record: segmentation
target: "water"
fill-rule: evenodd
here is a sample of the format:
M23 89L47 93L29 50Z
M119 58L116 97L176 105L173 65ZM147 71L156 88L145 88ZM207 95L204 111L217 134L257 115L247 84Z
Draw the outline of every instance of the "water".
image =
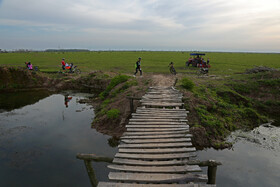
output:
M103 156L113 157L117 151L117 148L113 148L108 145L108 141L111 137L99 133L90 127L94 116L94 111L90 106L76 102L89 95L69 93L72 98L68 103L68 108L65 104L65 94L56 94L52 95L47 92L36 92L0 94L0 134L0 186L90 186L89 179L83 161L75 159L76 153L92 153ZM217 186L230 187L248 186L261 187L267 186L272 187L278 187L280 183L280 128L267 125L265 125L248 132L237 131L230 136L228 140L234 143L233 149L218 150L210 149L198 152L198 159L203 160L214 159L223 163L223 165L218 167L216 180ZM106 163L92 163L97 177L99 181L108 181L108 177L109 170ZM205 174L207 168L203 168Z
M223 165L218 167L216 179L217 186L230 187L242 187L246 186L263 187L279 187L280 183L280 128L278 127L264 125L257 128L252 131L246 132L238 131L232 134L229 138L234 144L232 149L219 150L209 149L198 152L198 158L201 160L215 159L213 160L221 161Z
M89 179L83 161L79 160L75 158L77 153L92 153L103 156L113 157L117 151L117 148L113 148L108 145L108 139L112 137L98 133L90 127L94 117L93 109L88 105L78 103L78 100L88 96L87 95L70 93L71 99L66 108L64 95L60 94L51 95L37 92L36 94L32 93L18 94L16 96L10 95L18 104L21 101L30 105L22 107L25 104L20 104L14 105L16 109L12 110L11 106L7 107L2 98L7 96L1 96L0 108L6 112L0 113L0 186L90 186ZM109 171L106 166L106 163L94 163L93 166L95 170L98 180L106 181ZM26 102L31 97L32 102ZM10 99L8 103L14 101Z

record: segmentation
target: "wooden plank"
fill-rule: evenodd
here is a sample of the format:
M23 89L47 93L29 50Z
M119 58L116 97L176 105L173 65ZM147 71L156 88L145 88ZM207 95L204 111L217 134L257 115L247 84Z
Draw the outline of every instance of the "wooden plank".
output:
M145 129L154 128L181 128L190 127L187 125L149 125L145 124L147 125L126 125L126 128L147 128Z
M173 160L155 161L141 160L133 159L115 158L114 157L113 163L118 164L132 165L139 166L169 166L180 165L184 165L188 163L188 161L187 159Z
M141 100L158 100L173 101L182 101L182 99L178 97L174 98L170 97L163 97L159 98L161 97L155 98L151 98L143 96Z
M139 110L139 109L135 111L138 113L142 113L146 112L147 114L147 112L160 113L166 114L170 113L171 114L175 113L182 114L186 113L186 111L180 111L173 109L169 110L171 111L159 110ZM161 109L163 108L158 108Z
M166 114L164 115L168 114L166 115L181 114L186 114L186 112L182 111L183 112L179 111L173 111L175 112L169 111L142 111L136 110L137 114Z
M179 94L146 94L142 97L149 98L178 98L182 99L183 97L183 95Z
M202 184L170 184L144 184L130 183L126 183L108 182L99 182L98 185L98 187L216 187L216 185Z
M155 183L159 183L166 182L164 183L177 182L183 182L181 181L190 182L207 182L208 179L206 175L198 174L193 174L189 173L185 174L160 174L148 173L144 174L136 173L131 173L125 172L127 173L119 172L110 172L109 175L109 179L112 180L116 181L135 182L144 182Z
M164 115L158 114L160 115L154 114L132 114L132 119L186 119L187 115Z
M178 131L185 130L189 130L189 128L187 127L185 128L127 128L127 131L130 132L151 132L166 131Z
M178 122L176 123L181 122L186 122L189 120L183 119L146 119L144 118L138 119L133 118L128 121L133 122Z
M156 115L157 116L159 116L167 118L167 116L170 117L187 117L187 114L183 113L181 114L162 114L158 113L160 114L154 113L132 113L132 116L152 116L152 117Z
M164 102L160 103L155 102L151 103L142 103L142 105L150 106L154 106L169 107L174 107L178 106L179 107L183 105L185 103L166 103Z
M135 114L142 115L160 115L164 117L166 115L170 116L174 115L181 116L187 116L186 112L179 112L181 113L173 112L174 113L170 112L166 113L162 112L138 112Z
M183 153L165 154L139 154L121 153L116 153L115 157L118 158L134 159L147 160L161 160L178 159L194 157L196 156L196 152L189 152L187 153Z
M174 93L160 92L148 92L144 95L146 96L147 95L154 95L167 96L175 98L178 97L182 97L183 95L179 93Z
M179 134L183 134L181 133L185 134L190 132L189 131L187 128L187 130L169 131L162 131L146 132L126 132L122 135L125 136L133 136L138 135L136 136L140 135L144 137L144 136L155 135L166 135Z
M130 172L149 173L177 173L196 172L200 172L202 171L200 167L197 165L193 165L175 166L160 166L156 167L152 166L135 166L121 165L117 165L113 164L115 165L108 165L107 167L111 169L122 171Z
M167 138L163 138L165 139L122 139L121 141L125 143L132 144L150 143L165 143L182 142L189 142L192 140L189 138L171 138L173 139Z
M188 147L192 146L192 143L190 142L181 142L179 143L155 143L139 144L121 144L117 147L122 148L156 148L154 147L163 148L167 148L184 147Z
M130 122L127 124L134 125L165 125L163 124L168 125L187 125L187 123L185 122L178 122L166 121L162 121L156 122L158 121L154 122L143 122L139 121L141 122Z
M169 134L159 135L155 133L154 134L156 135L147 135L149 136L142 135L138 136L136 135L126 135L121 137L121 139L150 139L165 138L183 138L183 137L187 138L191 138L193 136L190 134L184 134L186 133L180 134Z
M180 116L182 117L174 116L160 116L156 115L150 116L144 116L138 115L140 116L134 115L132 119L148 119L146 118L153 119L173 119L178 120L182 119L180 120L185 120L186 118L186 116Z
M138 106L137 111L139 110L140 111L155 111L170 112L176 111L181 112L185 112L186 111L187 113L186 109L166 109L152 108L145 108L139 107Z
M180 99L169 99L164 98L160 99L141 99L140 102L143 103L156 102L171 103L182 103L182 100Z
M144 153L148 154L153 153L161 154L162 153L176 153L191 152L195 152L196 150L196 148L192 147L185 148L185 147L183 148L165 148L161 149L157 148L147 149L140 149L142 148L138 149L130 148L131 149L123 148L119 148L119 153L137 153L139 154Z

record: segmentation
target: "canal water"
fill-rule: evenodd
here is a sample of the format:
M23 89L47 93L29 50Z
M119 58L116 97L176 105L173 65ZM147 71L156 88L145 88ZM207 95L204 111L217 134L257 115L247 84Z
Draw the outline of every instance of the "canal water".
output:
M218 166L216 178L217 186L228 187L248 187L252 186L257 187L280 187L280 128L272 126L268 124L265 124L249 132L239 131L232 133L228 140L233 143L233 147L230 149L219 150L207 149L198 152L198 158L201 160L206 160L213 159L222 162L223 166ZM208 171L205 168L204 171Z
M90 127L94 117L94 109L88 105L79 103L78 101L91 96L87 94L75 93L49 94L51 93L36 91L38 92L32 92L0 94L0 186L90 186L89 179L83 161L76 159L76 153L92 153L104 156L113 157L118 149L109 146L108 141L111 137L97 132ZM109 171L106 167L106 163L93 163L98 180L106 181Z
M29 92L9 94L0 94L0 186L90 186L89 179L83 161L76 159L76 153L91 153L103 156L113 157L118 149L110 146L108 142L113 138L99 133L90 127L94 117L94 110L90 105L82 104L78 101L91 96L87 94L75 93L71 92L58 94L51 94L47 92ZM217 186L228 187L242 187L247 186L262 187L266 186L273 187L278 187L280 183L280 132L279 127L274 127L267 124L247 132L237 131L230 136L228 140L234 143L233 148L221 150L207 149L202 151L198 151L198 159L203 160L215 159L224 165L218 167L216 179ZM98 180L107 181L109 170L106 163L94 163L93 166ZM206 173L206 167L203 172Z

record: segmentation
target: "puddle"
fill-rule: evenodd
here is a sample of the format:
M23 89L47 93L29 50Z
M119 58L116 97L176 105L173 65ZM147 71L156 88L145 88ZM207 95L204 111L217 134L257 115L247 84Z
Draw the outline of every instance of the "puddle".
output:
M6 111L0 114L0 186L90 186L89 179L83 161L76 159L76 153L91 153L103 156L113 157L117 151L117 148L112 148L109 144L112 137L101 134L95 131L95 129L91 129L91 123L94 117L94 111L91 106L79 103L80 100L91 96L87 94L67 92L61 94L45 95L45 97L36 97L36 99L16 105L12 104L15 109L4 107L0 102L0 107ZM106 163L94 163L93 166L95 170L98 180L106 181L109 171L106 166ZM20 103L26 95L31 98L34 95L25 93L23 98L18 95L12 97L21 100L14 103ZM67 107L65 97L68 94L71 99L67 100Z

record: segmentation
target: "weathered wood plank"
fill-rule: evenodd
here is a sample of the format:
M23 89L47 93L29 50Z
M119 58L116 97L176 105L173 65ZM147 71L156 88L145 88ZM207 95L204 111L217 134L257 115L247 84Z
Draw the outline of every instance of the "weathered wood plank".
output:
M173 160L155 161L142 160L132 159L114 158L113 163L118 164L132 165L139 166L169 166L180 165L184 165L188 163L188 161L187 159Z
M156 167L152 166L137 166L119 165L108 165L107 167L111 169L122 171L132 172L147 173L177 173L196 172L200 172L202 171L200 167L197 165L193 165L175 166L160 166Z
M178 99L174 100L176 99L167 99L163 98L161 99L143 99L139 101L142 103L148 103L152 102L157 103L155 102L162 103L160 102L167 103L182 103L182 100Z
M179 134L183 134L181 133L185 134L190 132L189 131L188 129L186 130L170 131L161 131L145 132L126 132L122 135L125 136L129 136L140 135L144 137L144 136L155 135L166 135Z
M144 184L130 183L126 183L108 182L99 182L98 185L98 187L216 187L216 185L202 184Z
M121 144L117 147L122 148L156 148L154 147L163 148L167 148L184 147L191 147L192 145L192 143L190 142L181 142L179 143L155 143L139 144Z
M109 175L109 179L112 180L131 182L142 182L157 183L166 182L164 183L175 182L179 182L183 181L188 182L207 182L208 179L206 175L196 174L186 173L188 174L160 174L146 173L148 174L132 173L114 172L110 172Z
M181 120L179 119L185 120L186 118L186 116L162 116L156 115L148 116L134 115L132 119L148 119L146 118L151 119L176 119Z
M150 121L152 122L141 122L143 121L137 122L132 122L134 121L128 123L131 125L187 125L187 123L185 122L179 122L165 121L161 121L157 122L159 121L154 122Z
M183 95L180 93L174 93L160 92L148 92L144 95L156 95L165 96L169 96L170 98L170 96L174 98L178 97L182 97Z
M178 122L176 123L181 122L186 122L189 120L183 119L144 119L146 118L138 119L133 118L128 121L130 122Z
M189 142L192 140L189 138L175 138L171 139L169 138L166 138L162 139L122 139L121 141L125 143L132 144L150 143L165 143L182 142Z
M185 147L181 148L158 148L144 149L140 148L140 149L131 148L129 149L125 148L121 148L119 149L119 153L137 153L139 154L144 153L148 154L153 153L161 154L162 153L179 153L188 152L192 152L196 151L196 148L192 147Z
M147 108L139 107L138 106L137 111L139 110L140 111L161 111L166 112L164 111L169 112L170 111L171 112L175 111L184 112L186 111L187 113L186 109L167 109L153 108Z
M178 131L185 130L189 130L189 128L187 127L185 128L127 128L127 131L130 132L151 132L166 131Z
M154 106L167 107L177 107L175 106L179 107L183 105L185 103L164 103L166 102L159 103L155 102L151 103L144 103L143 101L142 105L150 106Z
M183 114L160 114L146 113L147 114L141 113L143 114L139 113L133 113L130 115L135 116L151 116L152 117L156 115L156 116L167 117L167 116L170 117L186 117L189 115L185 114L181 113Z
M166 138L190 138L193 136L190 134L185 134L187 133L180 134L176 134L158 135L157 133L153 133L156 135L149 135L147 136L143 135L139 136L135 135L129 135L125 134L127 135L121 137L121 139L151 139Z
M186 112L176 111L172 112L170 111L166 112L156 111L136 111L138 115L139 114L157 114L172 115L176 114L180 115L181 114L186 115Z
M154 128L181 128L190 127L187 125L126 125L126 128L147 128L145 129Z
M194 157L196 156L196 152L190 152L186 153L182 153L166 154L138 154L120 153L116 153L115 157L118 158L135 159L152 160L163 160L174 159L178 159Z

